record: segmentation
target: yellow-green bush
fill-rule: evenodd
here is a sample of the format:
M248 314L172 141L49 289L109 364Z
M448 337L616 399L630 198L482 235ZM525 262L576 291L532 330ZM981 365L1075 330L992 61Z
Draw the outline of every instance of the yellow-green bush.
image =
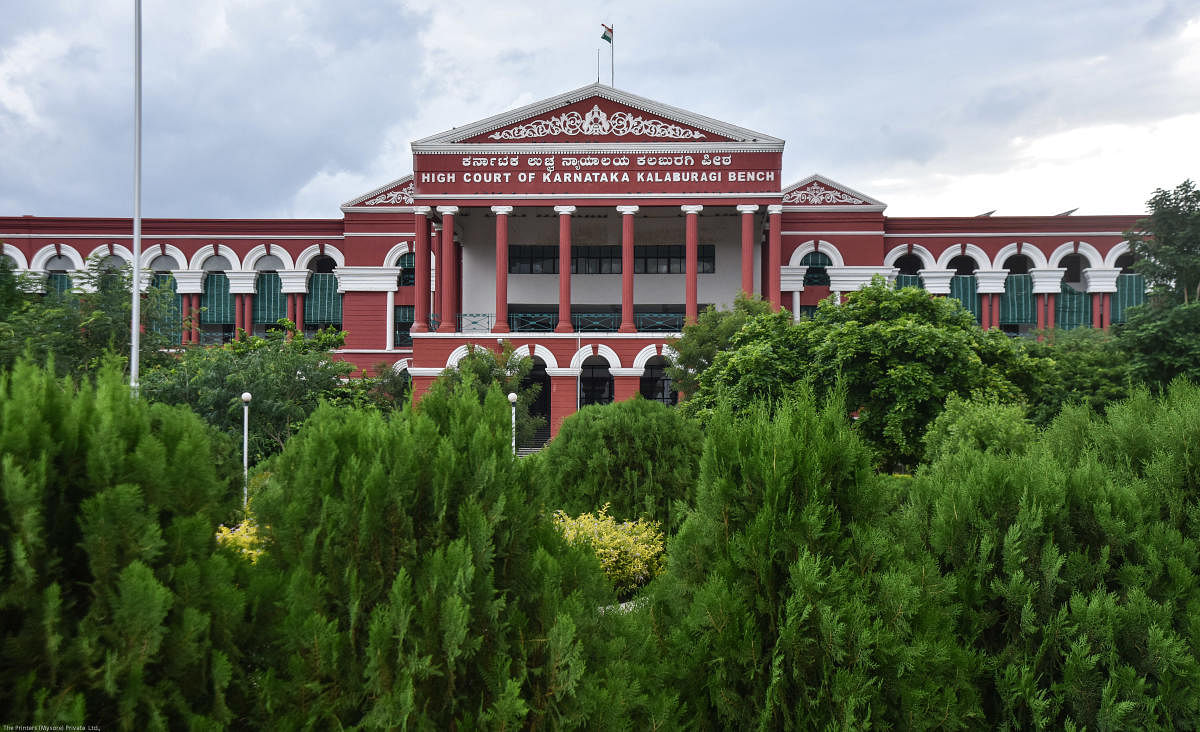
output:
M608 514L609 504L605 504L597 514L585 513L574 519L561 510L554 515L555 524L570 544L586 546L596 554L605 573L613 584L619 598L625 600L661 572L663 564L664 537L659 522L646 520L618 522Z
M218 527L217 540L218 544L235 549L252 563L256 562L262 553L262 542L258 534L258 527L253 517L249 516L241 523L231 528L222 525Z

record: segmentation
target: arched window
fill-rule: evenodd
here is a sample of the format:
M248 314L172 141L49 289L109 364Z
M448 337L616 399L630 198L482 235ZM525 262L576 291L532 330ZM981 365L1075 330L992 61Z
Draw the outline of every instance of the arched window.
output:
M905 254L895 260L894 264L899 270L899 275L910 276L918 276L919 270L924 268L924 264L920 257L915 254Z
M830 257L823 253L814 251L807 254L801 259L800 266L808 267L804 277L804 286L829 286L830 280L826 268L833 265Z
M1080 254L1070 254L1061 259L1058 266L1067 269L1062 281L1076 289L1082 291L1083 279L1082 270L1090 265L1084 256Z
M665 370L666 360L660 356L655 356L647 361L640 383L640 393L645 399L657 401L672 406L676 405L678 401L678 392L673 389L672 382Z
M399 257L396 265L400 267L399 286L411 286L415 285L415 253L411 252L407 252Z
M1136 274L1136 270L1133 269L1133 265L1135 261L1134 255L1132 252L1123 254L1116 259L1115 266L1121 269L1121 275L1132 274Z
M972 257L964 255L960 255L951 259L948 263L947 268L955 271L955 276L972 276L978 268L976 261Z
M258 273L256 277L256 291L253 300L253 331L255 335L265 335L268 329L276 326L277 321L287 317L286 299L282 292L281 281L278 270L284 269L284 263L279 257L272 255L264 255L255 261L254 268Z
M613 379L610 372L608 362L600 356L590 356L583 362L579 382L579 402L581 406L593 404L607 404L613 402Z
M312 333L330 327L340 330L342 326L342 295L338 291L337 279L335 273L336 261L328 255L318 255L309 262L308 269L313 272L309 279L307 295L304 299L304 328L306 333Z
M1021 254L1009 256L1003 263L1002 268L1008 271L1010 275L1027 275L1033 267L1033 262L1028 256Z
M232 341L235 335L235 316L234 299L229 290L229 283L225 272L230 269L230 263L224 256L216 255L205 260L201 268L206 272L201 300L200 329L202 343L209 344L222 343Z
M74 269L74 264L69 257L62 255L57 255L48 259L45 265L45 270L47 274L47 294L53 293L58 296L62 296L72 288L72 282L70 274Z
M173 293L166 313L151 326L155 332L166 336L172 344L178 344L182 342L182 297L176 293L176 284L172 271L178 268L174 257L167 255L158 255L151 260L148 268L152 274L151 284L155 287L166 290Z

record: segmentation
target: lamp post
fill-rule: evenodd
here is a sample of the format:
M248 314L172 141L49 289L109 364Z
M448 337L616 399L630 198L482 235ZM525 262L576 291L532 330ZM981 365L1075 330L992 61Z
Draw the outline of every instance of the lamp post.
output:
M512 449L514 457L517 453L516 419L516 404L518 400L518 395L515 393L509 393L508 397L511 407L512 443Z
M243 476L244 510L248 505L248 439L249 407L252 396L250 392L245 392L240 396L243 403Z

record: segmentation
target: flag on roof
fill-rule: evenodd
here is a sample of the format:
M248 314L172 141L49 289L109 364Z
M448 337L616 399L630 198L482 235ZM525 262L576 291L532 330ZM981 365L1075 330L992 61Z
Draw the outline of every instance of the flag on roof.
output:
M613 41L613 28L602 23L603 32L601 38L611 44Z

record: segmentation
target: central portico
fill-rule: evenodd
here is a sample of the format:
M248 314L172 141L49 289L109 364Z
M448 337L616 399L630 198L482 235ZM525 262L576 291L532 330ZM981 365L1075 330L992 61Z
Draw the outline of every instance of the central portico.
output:
M453 365L469 343L494 348L508 340L543 364L551 383L550 417L553 427L589 396L576 382L597 361L605 365L614 384L603 399L629 397L638 390L648 362L662 363L668 342L708 304L730 305L739 291L756 292L780 306L782 140L595 83L537 103L413 142L413 174L346 204L347 221L380 222L380 216L410 214L413 228L412 374L418 395L441 369Z

